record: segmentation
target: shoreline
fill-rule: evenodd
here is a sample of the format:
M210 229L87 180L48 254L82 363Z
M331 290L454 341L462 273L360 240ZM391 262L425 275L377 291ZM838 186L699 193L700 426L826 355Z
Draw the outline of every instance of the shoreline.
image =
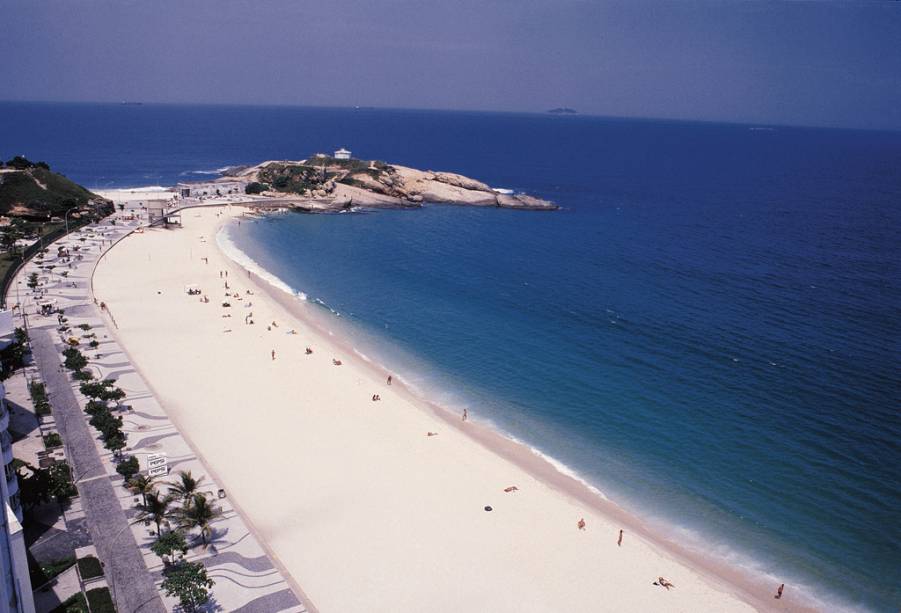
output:
M396 395L406 403L417 407L445 426L452 426L452 430L463 436L469 441L476 444L493 457L509 463L522 471L541 485L547 487L555 492L554 496L562 496L570 507L573 503L589 512L589 535L596 518L602 519L608 524L615 524L625 529L631 548L638 548L641 544L653 554L654 559L664 558L687 571L697 572L702 578L701 585L695 585L696 579L691 579L692 589L702 589L704 594L703 602L707 603L712 610L742 609L734 599L738 597L741 601L761 610L783 610L787 608L802 610L797 598L789 597L777 603L766 600L773 588L768 583L749 581L743 572L718 564L713 560L705 560L670 540L661 537L637 518L630 515L612 502L604 500L590 485L562 472L536 450L524 444L513 440L482 424L470 422L464 424L460 423L459 416L417 395L398 380L398 384L388 389L392 395ZM327 350L345 360L345 356L353 356L340 373L341 377L348 370L364 376L371 382L377 380L383 381L388 372L378 364L360 355L340 337L324 330L303 311L308 309L313 305L303 305L294 296L276 288L269 281L261 278L232 259L221 247L216 238L224 225L234 215L227 205L215 207L206 207L190 209L191 213L184 216L190 219L196 211L196 217L206 217L212 212L217 212L217 219L214 225L212 234L205 234L201 241L208 245L215 241L214 249L224 262L227 269L232 266L233 278L239 283L239 276L234 275L235 269L247 274L255 290L259 290L261 294L255 294L255 300L269 298L276 306L276 310L288 314L288 319L295 318L304 328L312 328L316 330L317 353L324 344ZM627 600L623 604L624 610L640 610L648 606L670 608L664 603L669 602L673 605L687 587L682 590L675 590L671 593L658 588L646 595L643 587L641 598L630 592ZM272 542L272 524L262 526L261 537L278 558L280 563L297 582L307 585L304 573L297 573L297 566L303 566L302 561L283 559L286 550L277 543ZM174 231L154 230L137 239L145 243L149 234L176 245L180 244L183 250L189 234L186 228ZM182 419L175 415L180 429L186 432L192 440L192 445L199 450L209 452L211 442L195 440L193 434L197 433L197 423L187 423L191 419ZM236 491L235 485L239 478L217 463L221 459L221 455L210 458L203 454L208 465L218 474L226 476L224 481L231 491ZM243 503L250 502L250 506L255 507L254 500L239 495L238 501L253 524L256 528L261 516L259 509L249 508ZM157 392L167 407L167 412L179 413L177 408L170 411L170 407L181 404L180 399L169 394L171 401L167 398L167 391L159 388ZM686 584L689 580L669 573L676 572L676 568L660 572L671 580L676 576L675 584ZM110 305L120 320L128 320L130 316L123 313L119 306L118 300L114 299ZM323 598L322 593L316 593L317 587L307 591L314 603L320 604ZM155 384L158 380L158 374L142 368L145 378ZM178 274L174 272L167 276L164 271L155 281L162 281ZM526 534L538 541L539 535L533 534L529 524ZM513 564L518 567L532 565L508 560L508 564ZM329 584L334 577L319 577L324 584ZM127 347L131 347L134 340L123 339L123 344ZM133 322L125 321L122 328L134 328ZM332 395L336 390L331 389L321 390L325 395ZM406 414L406 419L418 419L422 416ZM576 532L575 526L565 528L567 533ZM160 363L156 363L148 370L153 371L160 367ZM139 357L136 363L144 365L145 357ZM727 594L731 596L724 601L714 604ZM129 336L132 332L123 330L121 336ZM534 604L533 610L544 610L538 604ZM638 584L645 585L644 579L651 579L643 576ZM175 286L177 294L180 280L176 280ZM362 445L365 439L353 439ZM550 553L548 547L554 547L547 544L544 553ZM223 218L219 218L218 214L227 211ZM523 498L527 495L523 492L516 495ZM181 417L190 417L190 413L183 413ZM508 575L512 570L503 571L503 575ZM626 547L617 555L624 555ZM577 561L586 561L584 555ZM338 456L328 456L334 461ZM313 533L308 533L306 538L311 538ZM600 595L606 598L610 595L605 593ZM335 371L330 365L326 370ZM541 501L548 502L545 495ZM207 307L207 311L212 310L212 305ZM559 508L559 499L554 506ZM605 568L612 573L614 568ZM706 606L695 606L703 610ZM642 554L645 561L648 555ZM178 296L179 303L184 301ZM148 260L152 257L148 251ZM512 576L520 578L518 573ZM322 610L326 610L326 606L322 605ZM441 437L442 444L446 437ZM160 238L168 233L165 239ZM175 238L176 233L181 240ZM580 569L572 571L580 573ZM132 354L138 355L133 349ZM387 435L394 436L390 431ZM452 435L449 431L445 436ZM237 210L244 210L243 206ZM574 597L566 592L567 596ZM371 434L367 432L363 436Z
M402 391L411 403L431 413L490 452L511 462L560 493L593 509L659 548L664 552L703 574L708 581L727 590L758 610L783 610L759 596L779 581L767 581L752 569L730 568L711 555L706 555L689 546L667 537L638 516L621 507L601 490L563 462L524 441L518 440L495 424L481 420L477 414L463 423L458 413L429 399L404 382L404 377L364 354L338 332L327 329L325 312L321 315L312 311L316 306L306 300L305 293L292 288L275 274L265 271L273 280L267 279L248 267L221 245L219 238L234 224L234 218L217 227L215 243L222 255L245 272L258 290L265 293L299 320L316 329L363 366L382 379L391 374L394 378L394 388ZM810 602L785 599L781 603L790 603L792 611L819 611ZM232 248L260 269L265 270L229 239Z

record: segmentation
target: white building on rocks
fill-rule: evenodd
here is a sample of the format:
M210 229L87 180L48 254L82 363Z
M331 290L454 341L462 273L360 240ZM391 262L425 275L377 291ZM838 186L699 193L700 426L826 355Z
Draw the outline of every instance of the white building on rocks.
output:
M351 160L351 151L348 150L342 147L334 152L334 158L341 160Z

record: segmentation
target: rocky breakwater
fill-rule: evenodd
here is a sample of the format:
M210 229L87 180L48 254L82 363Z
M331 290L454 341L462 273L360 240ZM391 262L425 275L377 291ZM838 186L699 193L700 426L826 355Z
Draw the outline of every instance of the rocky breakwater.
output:
M556 210L558 206L549 201L523 194L499 193L484 183L455 173L427 171L376 161L336 159L322 154L300 161L269 161L253 167L240 169L232 175L249 182L249 191L282 200L289 199L297 209L313 212L343 210L355 207L388 208L419 207L426 203L437 203L530 210Z

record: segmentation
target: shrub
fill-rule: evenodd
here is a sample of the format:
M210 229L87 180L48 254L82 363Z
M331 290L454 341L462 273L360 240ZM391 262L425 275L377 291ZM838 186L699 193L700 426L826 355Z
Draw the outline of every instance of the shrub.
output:
M96 349L101 344L95 339L89 343L89 345L91 348Z
M89 324L85 323L81 324L77 327L84 331L87 331L91 329L91 327Z
M111 597L109 589L105 588L97 588L90 590L86 593L89 608L92 613L117 613Z
M258 194L268 190L268 185L257 182L250 182L245 188L245 194Z
M60 604L60 605L52 610L51 613L89 613L86 599L83 593L79 591Z
M77 490L72 482L71 473L71 469L66 462L60 462L49 467L50 490L49 492L59 503L63 503L73 496L77 495Z
M92 556L88 556L80 559L77 562L80 575L83 580L87 580L97 577L103 576L104 573L102 565L96 557Z
M60 574L72 566L76 561L74 557L67 557L49 561L41 564L39 566L35 563L29 565L30 576L32 585L36 588L44 584Z
M31 381L29 384L29 392L31 396L32 400L36 402L40 400L47 400L46 389L44 383L39 381Z
M37 381L33 381L29 383L29 392L33 402L35 410L35 414L38 416L49 415L51 412L51 406L46 391L44 383Z
M43 437L44 443L46 448L52 448L62 446L62 440L60 434L56 432L51 432Z

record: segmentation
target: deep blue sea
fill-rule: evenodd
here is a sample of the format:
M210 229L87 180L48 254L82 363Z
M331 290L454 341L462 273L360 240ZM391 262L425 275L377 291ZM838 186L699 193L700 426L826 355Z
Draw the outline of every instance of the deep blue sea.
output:
M417 210L320 216L282 215L235 229L230 238L248 255L354 334L360 347L445 404L460 407L560 461L626 508L738 564L747 564L821 600L827 607L898 611L901 594L901 133L527 115L311 108L20 104L0 103L0 157L26 154L91 187L161 185L213 176L217 167L272 159L296 159L345 146L361 157L466 174L491 184L552 199L564 208L552 213L437 206Z

